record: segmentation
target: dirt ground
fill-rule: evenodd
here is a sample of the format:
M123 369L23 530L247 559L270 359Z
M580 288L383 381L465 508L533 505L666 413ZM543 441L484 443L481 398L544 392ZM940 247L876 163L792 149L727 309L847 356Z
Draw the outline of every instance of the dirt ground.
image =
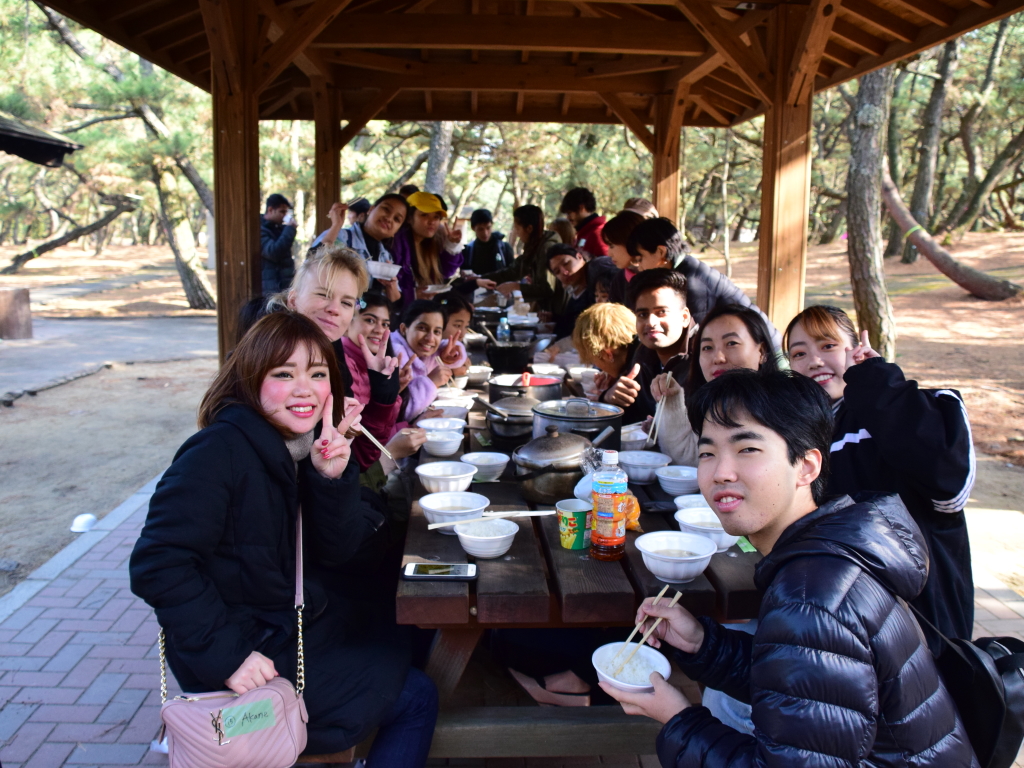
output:
M216 368L212 360L120 366L17 401L13 408L0 408L0 557L20 563L14 572L0 572L1 595L74 538L67 528L76 514L90 511L100 518L168 465L180 443L194 431L196 406ZM958 388L967 403L979 459L979 475L968 514L973 548L993 572L1024 595L1024 340L1024 301L987 303L972 299L923 260L913 265L885 264L898 328L898 363L924 386ZM55 317L117 317L212 313L189 310L166 248L114 246L99 257L72 245L31 262L21 275L0 277L0 287L46 287L100 279L139 283L52 301L34 314ZM972 234L950 249L967 264L1024 284L1024 234ZM844 243L811 249L807 273L807 303L831 303L852 309ZM734 280L754 296L756 279L756 244L733 248ZM701 256L713 266L725 268L720 255L711 250ZM25 248L0 248L0 265Z

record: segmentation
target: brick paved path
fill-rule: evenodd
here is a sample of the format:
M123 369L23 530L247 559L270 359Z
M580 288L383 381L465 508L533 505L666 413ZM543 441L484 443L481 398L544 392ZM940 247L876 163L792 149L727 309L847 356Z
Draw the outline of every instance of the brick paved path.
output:
M159 677L156 645L157 625L151 610L129 591L127 561L144 522L155 479L14 589L0 600L0 760L4 768L44 768L140 765L168 765L166 756L148 751L159 726ZM975 562L977 634L1024 636L1024 600ZM431 765L543 768L608 765L656 768L657 760L650 757L587 758L581 757L520 760L485 760L431 761ZM179 692L170 677L171 696ZM1020 757L1015 765L1024 768Z

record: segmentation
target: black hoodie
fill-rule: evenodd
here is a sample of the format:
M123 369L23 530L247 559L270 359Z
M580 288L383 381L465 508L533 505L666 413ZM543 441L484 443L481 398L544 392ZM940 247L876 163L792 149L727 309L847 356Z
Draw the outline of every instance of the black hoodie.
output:
M867 497L857 504L848 495L830 502L789 526L757 568L754 582L764 592L756 635L727 631L710 619L702 618L706 637L696 655L677 652L677 661L688 676L751 705L755 734L743 734L722 724L704 707L686 708L664 726L656 745L662 765L677 768L703 766L902 766L968 768L978 765L954 704L941 681L917 623L903 602L917 597L927 580L928 562L926 542L897 495Z

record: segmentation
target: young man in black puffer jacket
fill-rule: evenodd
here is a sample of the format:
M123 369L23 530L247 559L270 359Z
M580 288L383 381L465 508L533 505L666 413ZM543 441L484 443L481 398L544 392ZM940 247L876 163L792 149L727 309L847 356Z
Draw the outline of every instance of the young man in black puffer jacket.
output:
M676 649L676 661L689 676L751 705L754 733L748 736L724 725L705 708L692 706L683 694L652 672L653 693L625 693L601 684L631 714L645 714L666 724L656 741L659 758L666 768L737 766L895 766L973 768L978 765L953 702L943 684L916 622L904 603L919 594L928 576L927 547L920 531L896 494L824 500L833 419L828 399L813 381L787 372L732 371L698 390L688 412L699 438L699 486L729 534L746 536L763 556L754 576L763 597L756 634L731 632L707 617L697 619L680 607L643 603L637 617L648 625L664 617L652 637Z

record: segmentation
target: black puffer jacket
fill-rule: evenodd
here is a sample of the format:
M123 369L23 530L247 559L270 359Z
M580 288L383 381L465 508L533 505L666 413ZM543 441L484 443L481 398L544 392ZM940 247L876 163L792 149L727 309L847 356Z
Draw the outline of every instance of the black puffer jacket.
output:
M145 525L130 559L131 590L153 607L167 637L167 661L184 692L223 690L226 680L255 649L270 658L280 674L295 682L297 623L294 607L296 512L301 501L304 525L306 690L310 749L335 752L357 743L375 726L400 693L408 667L406 652L390 627L369 627L351 603L331 585L327 574L351 561L384 523L384 516L362 497L355 460L335 481L322 478L307 457L296 466L281 436L262 416L243 404L233 404L218 413L215 423L192 436L180 449L153 494Z
M728 631L704 617L705 639L697 654L677 653L677 660L689 676L751 705L755 734L745 735L722 724L704 707L687 708L665 725L658 738L657 749L663 767L730 766L840 766L968 768L978 765L952 700L943 685L914 618L900 601L914 598L923 588L928 571L927 549L921 533L896 495L866 497L860 504L844 495L789 526L757 568L755 579L764 594L756 635Z

